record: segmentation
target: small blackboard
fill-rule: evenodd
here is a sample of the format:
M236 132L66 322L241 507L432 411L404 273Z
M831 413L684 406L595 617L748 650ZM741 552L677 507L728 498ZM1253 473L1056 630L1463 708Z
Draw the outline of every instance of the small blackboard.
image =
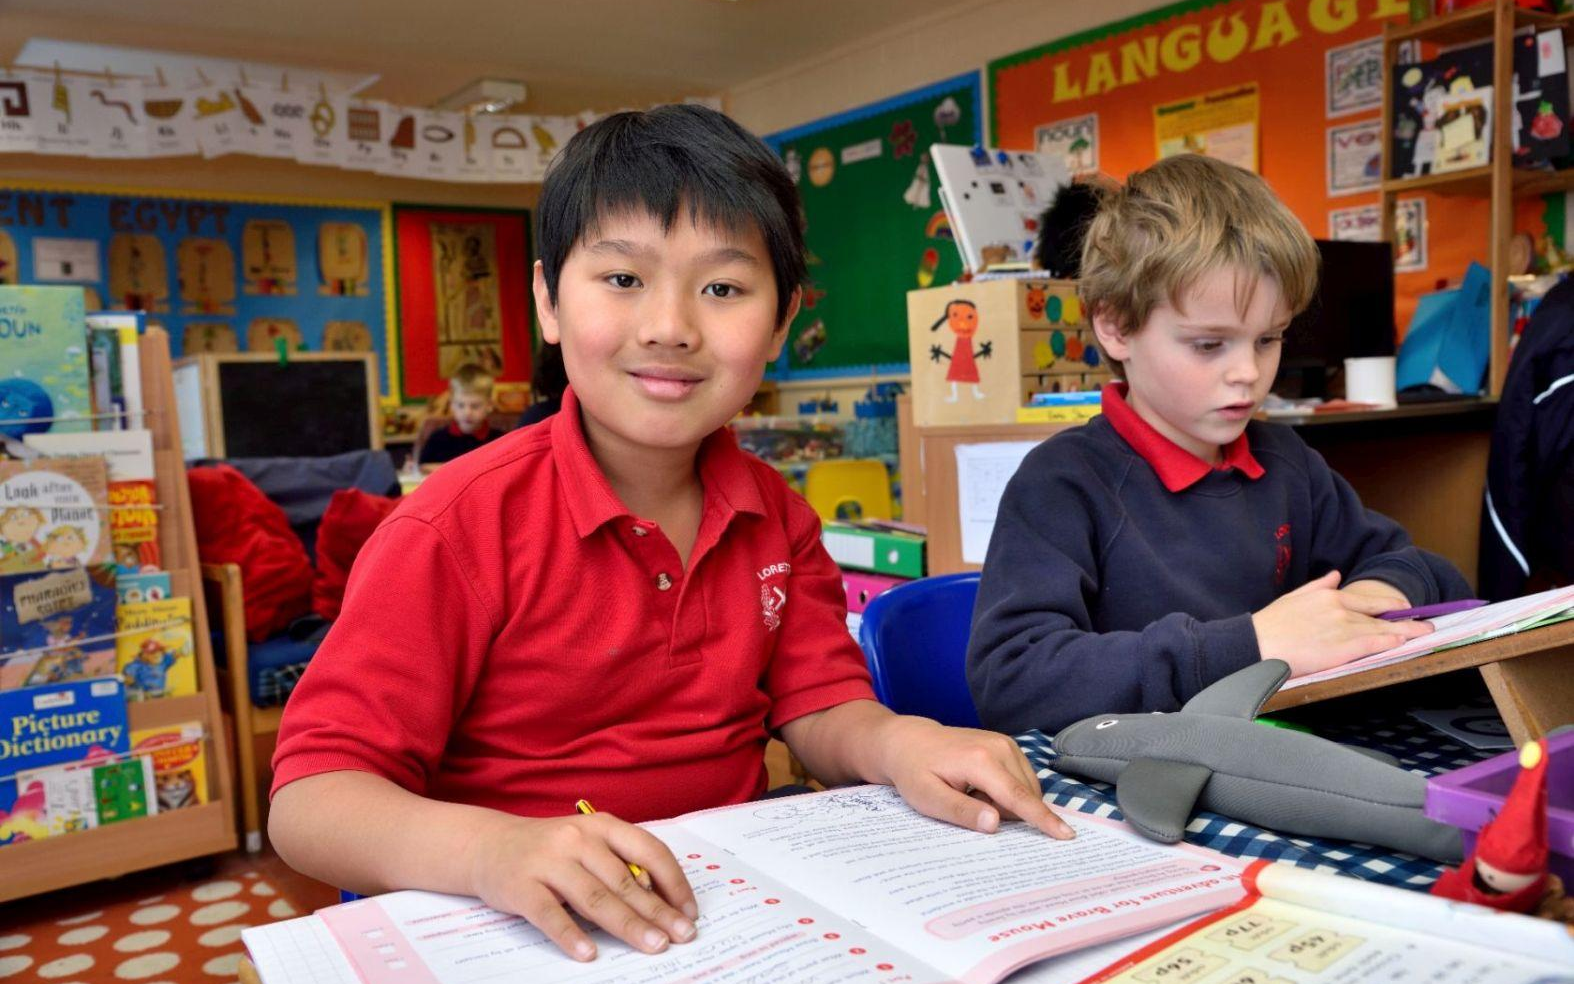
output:
M375 363L372 356L334 353L292 353L286 363L271 355L202 355L181 362L197 364L201 377L202 423L205 436L201 453L213 457L325 456L382 446L377 409Z

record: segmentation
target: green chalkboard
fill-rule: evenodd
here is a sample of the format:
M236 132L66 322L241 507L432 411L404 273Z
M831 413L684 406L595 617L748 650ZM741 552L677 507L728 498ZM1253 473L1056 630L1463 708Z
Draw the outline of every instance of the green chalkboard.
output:
M980 76L974 72L765 138L795 176L804 204L811 285L791 329L788 344L773 373L778 378L907 368L906 292L913 289L950 283L961 273L961 262L940 202L938 181L926 151L931 143L974 144L980 140Z

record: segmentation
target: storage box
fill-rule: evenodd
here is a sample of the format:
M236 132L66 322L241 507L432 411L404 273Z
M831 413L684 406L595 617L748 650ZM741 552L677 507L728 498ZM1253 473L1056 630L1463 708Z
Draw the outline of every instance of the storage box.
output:
M906 583L908 579L876 574L844 570L843 579L849 613L862 613L873 598L897 585Z
M911 534L863 528L844 523L826 522L822 530L822 543L838 566L855 570L906 578L918 578L924 575L926 537Z
M1462 829L1466 854L1473 850L1479 830L1498 813L1520 770L1518 749L1505 753L1464 768L1428 778L1424 809L1425 816ZM1574 884L1574 732L1565 732L1547 740L1549 759L1546 776L1548 804L1549 870L1559 875L1566 884Z
M1001 279L958 284L908 292L909 343L914 423L920 426L1016 422L1016 411L1036 393L1096 389L1110 377L1071 281L1044 279Z

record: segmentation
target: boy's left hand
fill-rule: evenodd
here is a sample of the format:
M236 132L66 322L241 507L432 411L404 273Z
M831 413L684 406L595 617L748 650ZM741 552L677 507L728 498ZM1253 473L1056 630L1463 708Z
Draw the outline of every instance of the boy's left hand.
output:
M1044 803L1036 773L1012 737L981 730L947 727L922 717L894 716L883 723L879 746L887 779L913 808L927 816L986 833L994 833L1003 817L1021 819L1056 839L1071 839L1075 832Z
M1397 611L1413 607L1412 603L1400 590L1389 584L1379 580L1368 579L1349 582L1338 590L1349 594L1392 602L1392 606L1388 611Z

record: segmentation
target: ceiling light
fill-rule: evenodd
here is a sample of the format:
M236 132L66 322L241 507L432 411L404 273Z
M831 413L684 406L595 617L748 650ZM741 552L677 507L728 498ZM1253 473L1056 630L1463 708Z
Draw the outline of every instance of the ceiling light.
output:
M433 104L435 109L473 113L501 113L526 101L527 89L525 83L513 80L489 79L477 79Z

